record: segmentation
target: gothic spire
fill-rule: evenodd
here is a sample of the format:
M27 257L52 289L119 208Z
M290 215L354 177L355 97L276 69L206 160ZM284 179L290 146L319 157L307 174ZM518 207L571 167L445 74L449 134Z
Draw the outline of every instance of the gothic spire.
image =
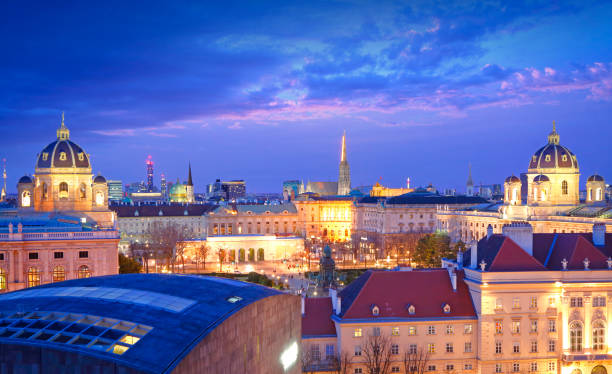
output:
M469 186L473 186L472 174L471 169L471 163L468 163L468 171L469 169L468 175L468 179L466 184Z
M192 177L191 168L190 161L189 163L189 167L188 178L187 185L189 186L193 186Z
M346 132L345 129L342 137L341 154L341 162L346 162Z

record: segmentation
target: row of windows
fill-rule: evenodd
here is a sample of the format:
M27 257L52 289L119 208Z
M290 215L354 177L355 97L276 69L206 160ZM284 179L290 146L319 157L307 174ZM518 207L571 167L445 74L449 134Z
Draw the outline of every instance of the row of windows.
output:
M437 366L433 364L428 364L424 371L431 372L438 372ZM444 366L444 370L447 372L453 372L455 369L455 365L449 363ZM401 372L401 368L398 366L391 366L391 373L397 373ZM470 363L465 363L462 370L473 370L473 365ZM355 368L354 371L355 374L363 374L365 369L361 368ZM419 372L419 368L416 366L412 366L408 369L410 373L411 372Z
M495 364L495 373L504 373L508 371L504 369L504 365L500 363L496 363L498 364ZM538 370L538 364L537 362L533 362L529 364L529 371L532 372L537 372ZM521 372L521 367L520 363L512 363L511 370L513 372ZM547 367L548 365L548 371L556 371L556 362L552 361L549 361Z
M35 267L29 267L27 274L27 287L33 287L41 285L41 270ZM52 272L53 278L53 282L57 282L66 280L66 274L65 270L63 266L55 266ZM87 265L80 265L77 271L77 278L89 278L91 275L91 271ZM3 271L0 275L0 285L4 283L6 286L6 275Z
M529 353L535 353L539 352L538 345L538 340L532 340L529 344ZM495 354L503 354L503 346L501 341L495 341ZM556 340L548 340L548 352L555 352L557 345ZM513 342L512 353L520 353L521 349L520 342Z
M411 344L406 348L406 353L411 354L417 354L418 350L417 344ZM399 344L392 344L390 351L392 355L400 355L400 349ZM443 350L447 353L454 353L455 351L454 344L451 342L445 344L445 349ZM463 353L472 353L472 342L464 342ZM428 343L427 348L427 352L431 354L436 353L436 347L435 343ZM362 356L362 349L361 345L355 345L354 356Z
M28 255L28 259L31 260L38 260L39 258L39 253L37 252L29 252ZM64 257L64 252L54 252L54 259L63 259ZM79 251L78 257L81 258L88 258L88 251Z
M511 322L511 334L521 334L521 321L518 319L513 319ZM539 324L537 319L531 319L529 325L529 333L537 333ZM498 319L494 321L495 331L496 334L503 334L503 320ZM548 332L553 333L557 331L556 326L556 320L552 319L547 319L547 328Z
M538 309L538 296L531 296L528 300L528 305L529 309ZM513 297L511 305L512 309L521 309L521 297ZM495 309L498 310L503 310L503 298L496 298ZM555 307L556 303L556 297L548 297L548 307Z
M447 335L451 335L455 333L455 326L449 324L444 327L444 330ZM429 325L426 329L427 335L435 335L437 330L435 325ZM410 337L411 336L417 335L417 326L408 326L407 333ZM464 324L463 329L463 334L471 334L473 330L472 324ZM363 337L363 328L355 328L353 334L354 337ZM391 336L400 336L400 327L391 327ZM380 336L381 332L380 327L372 327L372 336Z

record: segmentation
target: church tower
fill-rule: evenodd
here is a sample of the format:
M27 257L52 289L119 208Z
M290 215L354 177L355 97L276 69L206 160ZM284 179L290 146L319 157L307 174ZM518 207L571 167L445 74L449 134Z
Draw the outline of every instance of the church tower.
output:
M341 159L339 167L338 190L338 195L349 195L351 188L350 169L349 165L347 161L346 152L346 133L345 131L342 138L341 153Z
M468 172L468 179L466 185L466 195L469 196L474 196L474 186L472 178L471 165L471 163L469 163L468 166L469 171Z
M194 188L192 178L191 166L189 162L188 178L187 185L186 183L186 188L187 202L189 203L193 203L195 202L194 193Z

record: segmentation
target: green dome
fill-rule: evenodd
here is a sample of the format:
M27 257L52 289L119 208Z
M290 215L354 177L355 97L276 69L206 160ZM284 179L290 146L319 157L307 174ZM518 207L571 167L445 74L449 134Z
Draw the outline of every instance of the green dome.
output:
M175 183L177 184L173 184L169 190L169 195L170 201L175 202L185 202L188 200L187 191L187 187L185 184L179 183Z

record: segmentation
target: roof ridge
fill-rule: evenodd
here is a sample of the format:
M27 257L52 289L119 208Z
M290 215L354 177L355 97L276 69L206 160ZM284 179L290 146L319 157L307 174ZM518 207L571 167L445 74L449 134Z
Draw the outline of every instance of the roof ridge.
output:
M490 270L494 265L499 257L500 253L504 250L504 246L506 245L506 241L508 240L523 252L527 257L530 261L534 261L536 265L542 268L542 270L547 270L547 268L537 259L532 255L531 255L524 249L509 237L504 237L504 240L503 240L499 250L493 259L492 263L488 266Z

